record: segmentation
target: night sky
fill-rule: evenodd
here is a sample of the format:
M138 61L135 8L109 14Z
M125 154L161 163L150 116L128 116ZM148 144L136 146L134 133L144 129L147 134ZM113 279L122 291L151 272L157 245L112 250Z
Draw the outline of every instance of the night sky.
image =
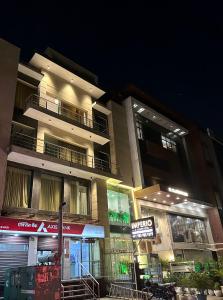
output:
M1 4L0 33L1 37L22 48L22 60L27 61L32 55L34 51L42 51L49 46L97 74L101 85L107 89L120 87L129 83L133 83L145 91L150 93L174 109L197 122L201 127L209 127L223 137L223 101L223 86L222 82L223 64L223 6L222 1L182 1L159 1L155 0L139 1L73 1L49 1L7 1L9 4Z

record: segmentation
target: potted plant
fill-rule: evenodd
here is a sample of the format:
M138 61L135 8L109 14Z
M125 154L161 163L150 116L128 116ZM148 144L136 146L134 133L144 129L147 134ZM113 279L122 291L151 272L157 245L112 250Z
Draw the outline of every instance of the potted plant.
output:
M210 276L207 272L198 273L196 272L192 272L189 277L190 284L191 288L192 286L197 289L198 294L197 295L198 300L205 300L207 299L207 295L205 294L205 290L210 289L211 289L213 285L213 281Z
M214 292L215 296L220 297L222 296L221 287L219 282L216 282L214 285Z

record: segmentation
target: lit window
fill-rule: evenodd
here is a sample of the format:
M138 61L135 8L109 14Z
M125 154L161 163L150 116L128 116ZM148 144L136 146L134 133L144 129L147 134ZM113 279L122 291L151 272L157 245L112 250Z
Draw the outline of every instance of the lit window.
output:
M139 140L144 140L143 135L142 122L138 120L136 120L136 126L137 132L137 136Z
M167 149L171 150L175 152L177 151L176 146L176 142L167 137L162 135L161 138L163 147Z

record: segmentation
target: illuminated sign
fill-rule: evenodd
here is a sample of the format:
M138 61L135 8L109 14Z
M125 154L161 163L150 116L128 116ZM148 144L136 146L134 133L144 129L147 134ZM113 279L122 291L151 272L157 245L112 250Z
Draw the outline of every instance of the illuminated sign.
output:
M187 197L190 195L186 192L178 189L177 189L169 187L168 190L170 192L181 195Z
M131 223L131 231L133 240L142 239L154 239L156 236L155 225L154 221L154 217L150 217L146 218L140 219Z
M58 235L58 224L55 222L51 222L47 221L18 219L4 217L0 217L0 233L20 234L37 235ZM81 224L67 223L63 223L63 236L78 236L84 238L104 238L104 227L90 224Z

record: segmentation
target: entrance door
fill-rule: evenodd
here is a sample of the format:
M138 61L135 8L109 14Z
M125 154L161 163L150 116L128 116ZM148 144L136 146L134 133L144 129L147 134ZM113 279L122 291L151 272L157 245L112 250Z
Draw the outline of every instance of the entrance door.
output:
M70 250L71 270L71 278L74 278L86 275L88 272L89 274L89 268L90 260L89 262L90 254L90 248L88 243L84 243L83 241L79 240L71 240L70 243ZM83 269L80 264L80 262L83 266Z

